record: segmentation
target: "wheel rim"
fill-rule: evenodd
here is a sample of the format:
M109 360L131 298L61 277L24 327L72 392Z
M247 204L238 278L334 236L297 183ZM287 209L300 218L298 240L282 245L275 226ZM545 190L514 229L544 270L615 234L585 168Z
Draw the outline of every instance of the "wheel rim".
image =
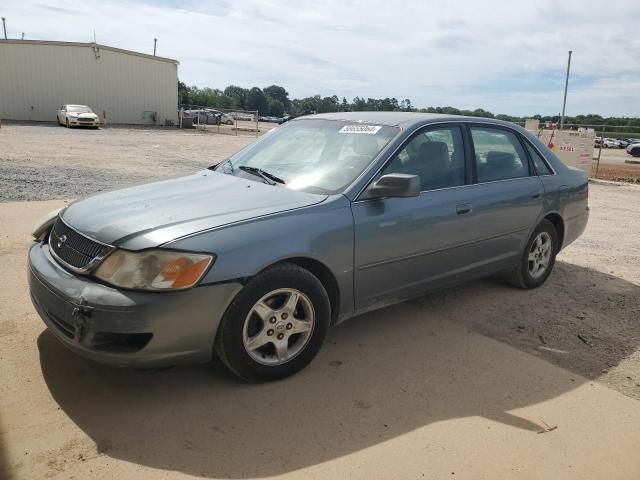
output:
M315 314L312 303L306 295L298 290L288 288L275 290L265 295L253 305L245 319L243 329L243 343L245 350L253 360L264 365L281 365L291 360L303 351L312 335L315 325Z
M550 234L547 232L542 232L537 235L532 243L528 256L528 270L531 277L535 279L540 278L547 270L549 266L553 249L552 240Z

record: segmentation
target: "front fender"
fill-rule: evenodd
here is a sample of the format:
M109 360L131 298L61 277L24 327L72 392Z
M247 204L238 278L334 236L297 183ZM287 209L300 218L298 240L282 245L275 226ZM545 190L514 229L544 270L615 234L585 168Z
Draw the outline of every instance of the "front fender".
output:
M340 195L322 204L278 214L270 215L204 232L170 242L163 246L184 250L207 251L217 254L216 262L201 283L218 283L251 277L273 264L288 258L301 257L313 259L325 265L334 275L340 293L340 317L349 316L353 310L353 219L348 199Z

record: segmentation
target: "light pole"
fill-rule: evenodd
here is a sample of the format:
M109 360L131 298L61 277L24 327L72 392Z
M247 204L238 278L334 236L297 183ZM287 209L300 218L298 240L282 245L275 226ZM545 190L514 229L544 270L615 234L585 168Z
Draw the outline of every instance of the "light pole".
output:
M568 84L572 52L573 51L569 50L568 55L568 61L566 74L564 94L562 112L560 122L560 130L563 130L565 113Z

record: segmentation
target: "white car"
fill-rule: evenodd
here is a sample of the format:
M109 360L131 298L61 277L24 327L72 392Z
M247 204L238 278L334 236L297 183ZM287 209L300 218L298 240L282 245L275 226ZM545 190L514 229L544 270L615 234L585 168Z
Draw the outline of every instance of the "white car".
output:
M62 105L57 114L57 118L58 124L68 127L75 126L90 126L96 128L100 127L100 121L98 115L93 112L88 106L80 105Z
M620 144L617 140L609 138L605 138L602 142L602 146L605 148L620 148Z

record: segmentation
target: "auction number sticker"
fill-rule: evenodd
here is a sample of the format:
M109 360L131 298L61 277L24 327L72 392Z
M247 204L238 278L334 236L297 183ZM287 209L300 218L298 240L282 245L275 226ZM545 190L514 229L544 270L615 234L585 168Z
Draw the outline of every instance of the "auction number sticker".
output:
M369 134L374 135L382 128L381 126L359 125L347 125L342 127L339 131L339 133L360 134Z

